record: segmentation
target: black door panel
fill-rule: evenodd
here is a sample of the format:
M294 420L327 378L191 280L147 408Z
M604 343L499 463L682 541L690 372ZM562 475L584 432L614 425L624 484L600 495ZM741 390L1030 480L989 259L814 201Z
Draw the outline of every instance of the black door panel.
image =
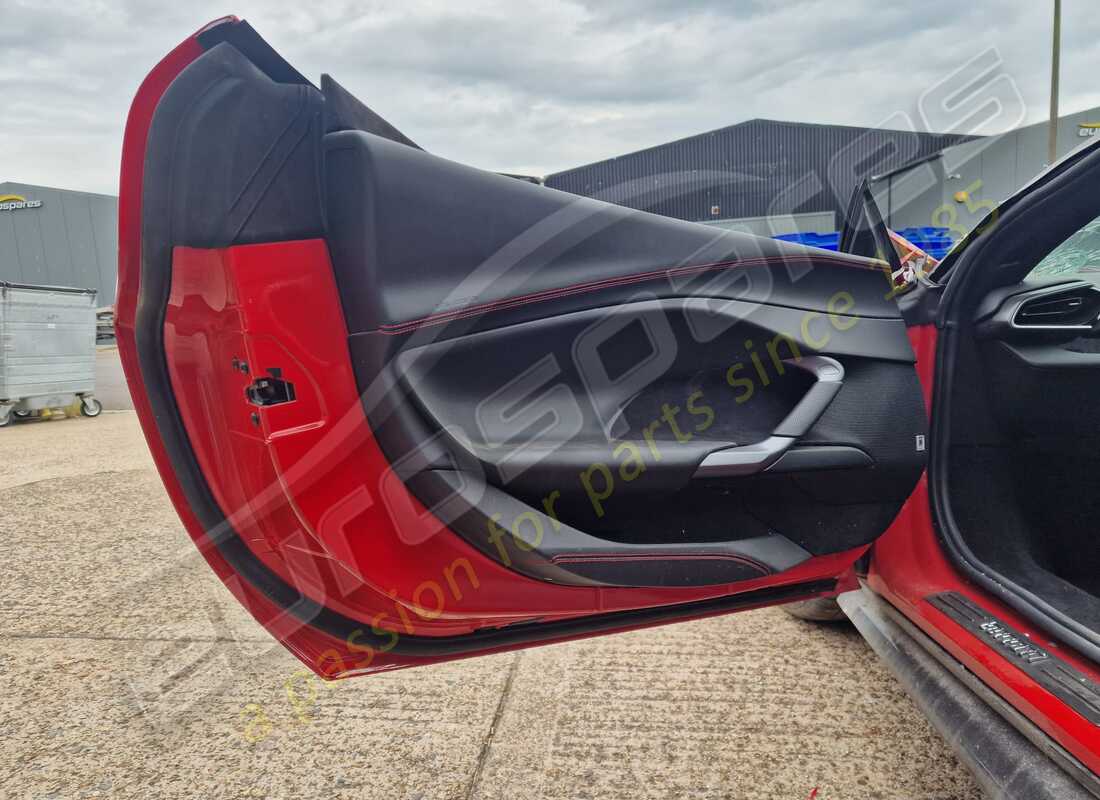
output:
M209 192L209 170L195 167L234 155L222 146L234 96L248 99L247 142L289 153L277 181L240 230L206 232L200 225L236 217L216 214L247 178L225 169L226 187L208 214L186 214L175 240L198 246L299 237L316 227L319 208L350 336L350 353L370 425L396 476L459 534L509 567L544 580L584 585L683 586L728 583L779 573L815 556L846 551L872 541L890 523L923 470L925 419L905 328L877 262L650 215L455 164L393 139L347 130L322 134L350 116L342 89L331 110L318 90L303 84L275 84L226 44L215 47L175 94L188 97L208 85L208 105L180 105L189 130L188 149L173 159L176 192ZM841 387L817 385L812 358L834 358L843 376ZM748 469L728 465L776 438L783 447ZM508 528L510 552L501 553L489 522ZM523 548L524 525L545 532L539 547ZM309 170L320 165L322 202L312 199ZM273 127L265 103L290 120ZM309 207L291 214L297 196Z
M523 500L465 473L443 469L417 473L407 484L428 506L445 509L449 526L493 559L534 578L570 585L637 586L695 586L736 582L782 572L808 560L811 554L787 538L773 532L727 500L721 503L726 511L715 541L670 541L628 542L582 532L563 519L555 502L551 507L554 515L547 514L545 500ZM693 513L682 505L691 495L664 496L668 502L679 509L676 517L682 525ZM693 494L698 503L713 503L719 500L715 492L698 491Z
M692 339L692 316L708 312L706 300L696 299L651 301L564 315L404 350L393 362L394 373L433 429L461 432L460 450L478 461L491 482L522 492L576 483L577 474L594 463L611 462L617 445L645 453L660 467L616 489L629 494L684 488L708 454L780 435L826 443L812 428L818 417L796 420L796 409L808 399L816 381L808 367L815 352L845 361L869 358L859 353L865 348L883 374L908 374L912 357L902 321L836 317L843 330L828 324L826 347L815 351L799 333L800 311L729 303L724 310L728 330L704 346ZM633 352L637 364L664 358L658 377L640 385L604 362L599 342L587 346L586 337L600 334L608 321L621 331L612 335L616 357ZM527 429L541 407L557 414L521 445L500 446ZM381 344L377 333L352 337L353 353ZM507 413L510 408L525 401L535 405L526 415ZM835 438L829 444L866 446L854 433L850 439ZM747 314L744 319L734 316L731 304ZM798 420L810 430L788 430ZM907 386L887 387L901 395ZM552 395L533 403L543 390ZM625 340L620 332L628 332L636 341Z
M828 300L843 291L838 310L861 317L897 318L888 282L871 260L834 254L644 213L471 168L362 132L346 131L326 136L328 238L351 334L376 330L402 335L430 327L432 340L463 332L629 301L640 291L652 291L661 297L713 297L825 311Z
M346 132L326 136L328 233L338 285L349 319L351 352L372 430L401 480L453 530L504 565L535 578L574 585L685 586L735 582L782 572L810 558L866 545L887 527L923 470L926 423L908 337L883 272L872 262L648 215L472 169L367 134ZM835 381L821 381L813 366L829 358Z

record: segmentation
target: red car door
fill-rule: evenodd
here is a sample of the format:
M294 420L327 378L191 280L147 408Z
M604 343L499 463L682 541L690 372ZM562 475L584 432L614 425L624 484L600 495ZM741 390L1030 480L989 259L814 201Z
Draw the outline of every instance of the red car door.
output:
M318 89L274 53L246 23L230 18L212 24L181 44L150 73L133 103L124 145L117 328L127 379L161 476L194 542L233 594L273 635L320 675L338 677L640 627L825 595L894 519L924 470L927 416L907 331L882 263L646 214L464 166L425 152L325 75Z

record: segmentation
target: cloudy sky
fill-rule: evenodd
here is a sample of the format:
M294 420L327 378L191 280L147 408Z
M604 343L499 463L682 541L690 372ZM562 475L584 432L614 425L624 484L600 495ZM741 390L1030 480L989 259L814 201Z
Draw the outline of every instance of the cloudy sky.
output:
M236 0L154 3L147 0L0 0L0 94L3 124L0 179L115 194L122 127L130 99L147 70L179 41L208 21L231 12L245 18L300 71L314 80L327 71L428 151L488 169L543 174L756 117L873 126L901 112L913 118L922 92L992 45L1023 99L1027 122L1044 118L1049 99L1050 0L925 0L909 3L874 0L582 0L561 1L329 0L309 10L300 2ZM1100 106L1100 19L1093 0L1063 0L1062 112Z

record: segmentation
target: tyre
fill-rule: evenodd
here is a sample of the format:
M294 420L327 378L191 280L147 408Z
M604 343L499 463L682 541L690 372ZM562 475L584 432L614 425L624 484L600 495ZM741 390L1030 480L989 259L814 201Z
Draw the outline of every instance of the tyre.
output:
M16 410L11 412L14 416L21 419L26 418L31 416L33 412L26 410Z
M87 417L97 417L102 411L102 405L96 398L85 398L81 405L81 414Z
M815 599L794 602L781 606L785 611L798 619L816 622L842 622L848 619L834 598L813 598Z

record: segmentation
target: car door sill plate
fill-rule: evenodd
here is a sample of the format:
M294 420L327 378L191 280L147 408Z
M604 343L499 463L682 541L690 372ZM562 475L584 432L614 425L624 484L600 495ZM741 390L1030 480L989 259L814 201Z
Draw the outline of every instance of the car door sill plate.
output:
M1033 643L1030 638L992 615L964 596L955 592L947 592L927 597L929 603L973 634L989 643L995 650L1094 725L1100 726L1100 686L1048 650Z

